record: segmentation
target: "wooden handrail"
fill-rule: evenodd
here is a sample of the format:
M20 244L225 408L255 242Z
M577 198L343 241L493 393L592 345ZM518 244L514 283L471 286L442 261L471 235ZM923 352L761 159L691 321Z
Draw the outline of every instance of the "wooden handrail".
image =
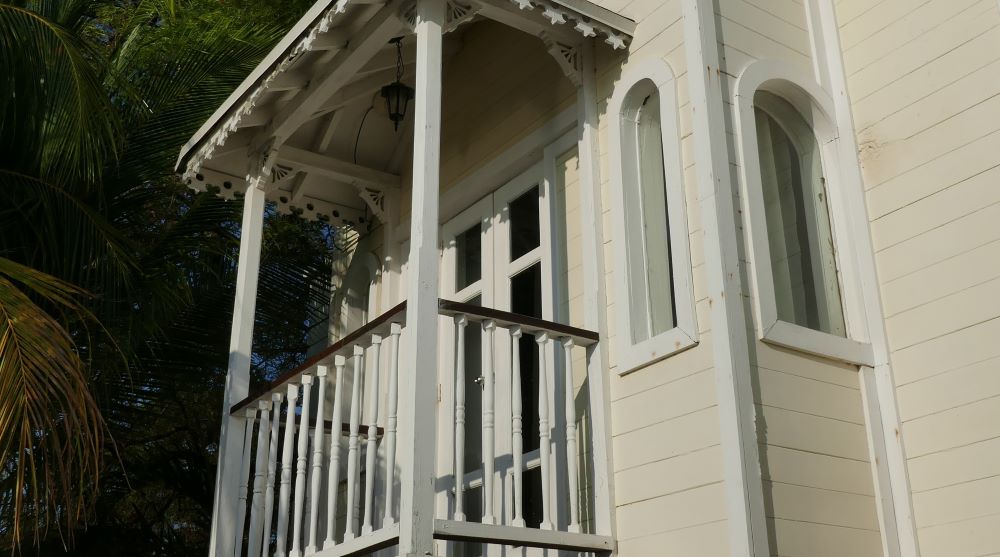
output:
M520 326L525 334L533 334L543 332L551 333L554 338L565 337L572 338L577 346L588 346L599 342L599 333L545 320L539 318L483 307L476 305L441 299L439 303L440 313L444 315L464 315L471 321L480 322L493 319L499 327Z
M245 398L231 407L231 415L263 397L270 394L287 382L315 366L329 360L338 353L345 350L351 349L358 340L381 329L386 329L391 322L405 320L406 302L405 300L378 317L351 333L336 342L295 368L282 374L261 389Z
M533 334L546 332L557 338L571 338L577 346L588 346L599 342L599 334L596 332L538 318L471 304L439 299L439 314L452 316L459 314L465 315L471 321L478 322L493 320L500 327L520 326L525 334ZM235 413L261 398L274 392L284 384L317 365L327 361L340 352L350 350L358 341L368 335L388 327L389 323L404 321L407 303L404 301L358 329L349 334L295 368L286 372L231 407L231 415Z

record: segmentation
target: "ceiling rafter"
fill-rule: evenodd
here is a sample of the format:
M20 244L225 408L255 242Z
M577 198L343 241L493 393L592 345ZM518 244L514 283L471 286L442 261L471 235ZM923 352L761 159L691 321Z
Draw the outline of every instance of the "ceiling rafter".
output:
M330 97L313 113L309 119L313 119L334 111L342 107L366 98L373 97L375 93L379 91L381 87L390 83L395 79L395 69L383 71L358 80L344 86L336 93ZM404 67L404 73L412 73L413 65Z
M318 51L341 50L347 47L352 32L349 27L336 27L317 37L313 42L311 46L312 50Z
M196 174L206 160L210 160L217 149L225 144L230 135L237 131L242 118L254 112L257 105L267 93L268 84L290 67L304 54L312 50L312 44L335 29L330 29L334 19L346 12L350 0L329 0L325 3L318 1L257 67L202 126L182 149L175 169L188 177Z
M330 157L308 150L287 146L281 146L278 152L277 159L279 163L288 165L297 170L319 174L356 186L361 186L373 189L380 190L400 187L401 181L400 176Z
M281 108L258 138L259 143L273 138L281 144L296 131L304 122L309 120L322 103L339 89L376 54L381 50L391 37L397 33L401 26L398 16L401 0L390 0L372 16L356 34L358 41L352 41L348 49L338 51L329 64L315 71L316 78L285 106Z
M340 123L343 118L343 111L337 111L328 116L324 124L317 132L312 143L312 150L316 152L322 153L326 152ZM291 190L291 203L298 204L304 196L306 173L301 173L293 184Z
M270 83L268 88L272 91L285 91L305 88L309 84L310 77L307 73L300 71L287 71L275 77Z

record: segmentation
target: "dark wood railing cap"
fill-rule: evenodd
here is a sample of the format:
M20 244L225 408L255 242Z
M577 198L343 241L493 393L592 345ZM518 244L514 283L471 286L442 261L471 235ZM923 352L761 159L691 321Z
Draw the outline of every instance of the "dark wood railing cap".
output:
M505 328L520 326L524 334L548 333L555 339L571 338L577 346L589 346L599 342L599 334L596 332L538 318L450 300L440 299L439 304L439 312L443 315L465 315L473 322L493 321L499 326ZM404 301L358 329L352 332L295 368L286 372L231 407L231 414L235 414L249 405L275 392L286 383L319 364L329 361L333 356L350 348L363 338L378 331L386 329L390 324L405 321L406 302Z

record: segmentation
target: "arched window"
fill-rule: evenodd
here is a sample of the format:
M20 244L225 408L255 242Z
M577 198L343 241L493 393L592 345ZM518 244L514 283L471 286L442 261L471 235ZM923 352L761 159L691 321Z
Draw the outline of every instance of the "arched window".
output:
M821 154L815 134L803 117L787 100L766 91L758 91L753 99L765 216L777 315L778 319L816 330L846 337L845 325Z
M847 218L841 168L846 164L856 164L840 141L833 119L833 101L809 73L772 61L757 61L746 68L736 82L737 127L744 212L759 337L767 342L856 364L871 365L872 351L865 322L859 315L864 310Z
M632 316L630 332L633 343L645 341L672 328L675 322L672 286L669 280L663 280L670 276L670 250L662 135L660 124L660 102L658 93L652 83L645 79L632 89L629 95L627 111L622 114L623 154L623 165L626 175L623 186L625 222L633 225L627 226L625 247L626 253L630 310Z
M640 66L622 80L609 106L617 121L618 133L612 133L612 153L615 169L615 242L616 284L619 319L619 371L625 372L693 345L696 339L685 207L681 174L673 75L664 63L656 61Z

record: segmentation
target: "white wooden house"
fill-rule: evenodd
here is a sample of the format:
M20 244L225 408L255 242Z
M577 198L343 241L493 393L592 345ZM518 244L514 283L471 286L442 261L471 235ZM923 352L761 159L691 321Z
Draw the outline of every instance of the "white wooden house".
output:
M245 208L211 547L212 557L387 555L856 556L1000 556L1000 5L987 0L320 0L181 150L177 168L192 187L243 198ZM328 337L307 364L284 375L265 393L249 393L248 373L264 204L333 223L358 242L341 267Z

